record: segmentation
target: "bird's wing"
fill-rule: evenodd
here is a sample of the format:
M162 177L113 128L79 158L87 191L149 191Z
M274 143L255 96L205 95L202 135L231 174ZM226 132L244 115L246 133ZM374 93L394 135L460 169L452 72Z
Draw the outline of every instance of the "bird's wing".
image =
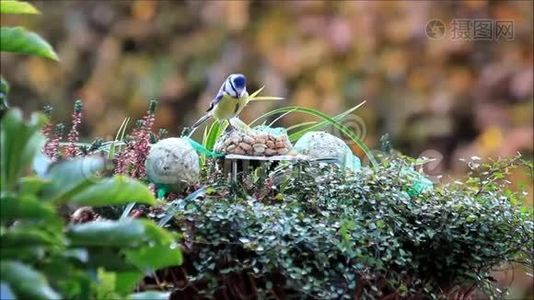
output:
M222 91L219 91L219 92L215 98L211 101L210 106L207 110L206 112L210 112L221 100L223 98L224 94Z

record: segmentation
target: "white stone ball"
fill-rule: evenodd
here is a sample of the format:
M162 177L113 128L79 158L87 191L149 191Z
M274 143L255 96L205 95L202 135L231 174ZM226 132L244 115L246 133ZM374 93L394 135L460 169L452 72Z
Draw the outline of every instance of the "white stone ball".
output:
M180 138L168 138L159 141L151 147L150 151L145 163L147 174L150 180L155 183L173 185L192 184L198 181L200 173L200 169L199 156L187 140Z
M358 169L361 167L361 163L358 157L353 154L349 146L341 139L329 133L321 131L312 131L304 134L296 143L293 148L295 150L299 153L315 158L335 158L344 166L353 169Z

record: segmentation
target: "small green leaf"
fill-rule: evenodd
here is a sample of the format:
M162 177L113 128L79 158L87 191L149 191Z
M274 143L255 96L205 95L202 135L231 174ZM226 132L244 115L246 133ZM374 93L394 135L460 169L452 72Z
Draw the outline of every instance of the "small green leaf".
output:
M0 276L2 280L9 284L13 292L14 292L18 299L61 299L61 296L52 289L43 275L26 265L16 261L2 261L0 264Z
M70 202L86 206L96 206L119 205L123 205L132 202L142 203L155 206L156 202L152 193L146 185L134 179L121 175L101 180L93 185L86 188L72 197Z
M50 45L36 33L30 32L21 27L0 27L0 51L39 56L57 61L59 61L58 56Z
M20 1L7 0L3 0L1 1L0 2L0 13L3 14L40 14L39 10L35 8L32 4L26 2Z

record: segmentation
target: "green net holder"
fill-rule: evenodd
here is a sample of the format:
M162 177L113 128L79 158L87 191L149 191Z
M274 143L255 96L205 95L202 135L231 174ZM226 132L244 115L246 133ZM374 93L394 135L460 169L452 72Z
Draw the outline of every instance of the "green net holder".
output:
M207 157L214 158L222 158L224 157L224 153L217 152L208 150L206 147L199 143L188 137L182 137L187 140L194 149L197 152Z

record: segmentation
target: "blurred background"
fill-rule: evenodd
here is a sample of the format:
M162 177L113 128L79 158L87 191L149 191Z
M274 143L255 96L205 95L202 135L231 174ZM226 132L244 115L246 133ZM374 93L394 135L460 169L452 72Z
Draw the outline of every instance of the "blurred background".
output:
M285 97L283 102L264 102L249 104L240 117L247 122L276 106L299 105L318 109L333 116L365 100L366 104L356 112L359 117L347 120L371 148L377 148L381 134L390 133L395 148L413 157L428 156L439 158L428 171L430 175L443 174L461 175L467 169L458 158L512 156L519 151L529 160L533 157L533 7L532 1L467 2L323 1L227 1L31 1L43 12L39 17L2 16L2 25L23 25L39 33L53 45L61 59L59 63L9 54L1 54L1 73L11 85L10 103L29 112L52 104L56 121L69 121L74 100L83 99L85 106L81 134L87 139L98 137L111 139L125 117L139 118L146 111L149 99L159 99L156 126L168 129L171 135L176 135L202 115L228 73L242 72L249 78L249 92L265 85L264 95ZM496 38L497 28L493 27L493 38L483 40L463 35L461 39L453 22L458 19L469 20L513 21L513 35ZM287 126L307 119L296 114L283 119L280 124ZM525 183L532 196L532 182L528 177L515 173L514 182ZM436 28L427 26L435 18L444 26Z

